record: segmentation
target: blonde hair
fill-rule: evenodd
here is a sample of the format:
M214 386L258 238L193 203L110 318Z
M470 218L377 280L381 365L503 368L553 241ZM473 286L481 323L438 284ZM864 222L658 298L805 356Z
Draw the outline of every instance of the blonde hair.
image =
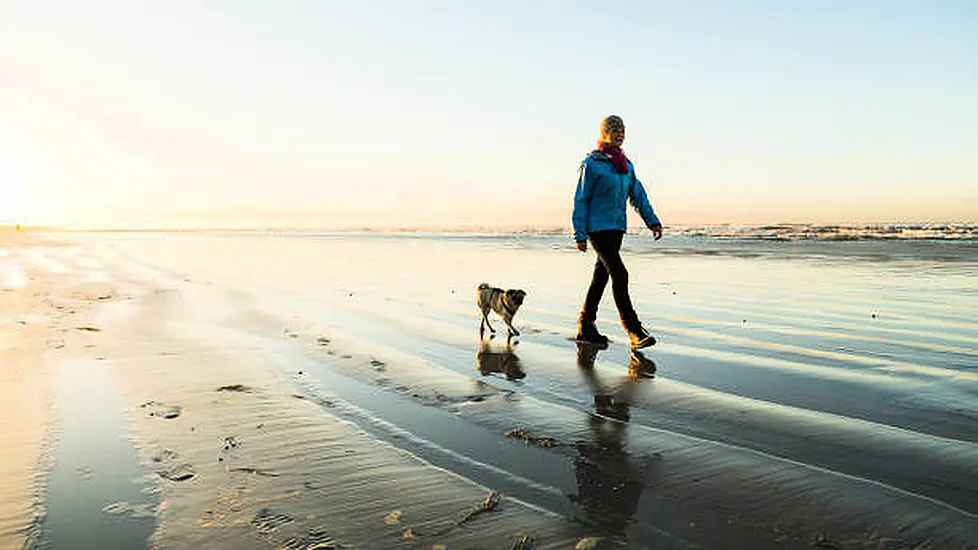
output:
M612 131L624 129L624 123L621 117L617 115L609 115L602 120L600 126L600 143L610 143L611 141L610 135Z

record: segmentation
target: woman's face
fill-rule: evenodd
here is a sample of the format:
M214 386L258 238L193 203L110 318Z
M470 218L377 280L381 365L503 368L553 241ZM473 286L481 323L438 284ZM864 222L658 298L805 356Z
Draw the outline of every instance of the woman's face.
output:
M609 130L608 135L608 139L610 144L616 147L621 147L624 141L625 137L625 130L623 126L615 128Z

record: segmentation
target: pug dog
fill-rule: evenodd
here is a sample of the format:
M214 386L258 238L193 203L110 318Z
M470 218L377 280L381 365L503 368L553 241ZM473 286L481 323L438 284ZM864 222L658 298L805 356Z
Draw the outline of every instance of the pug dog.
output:
M526 292L518 289L512 289L504 290L485 283L478 285L477 294L477 303L482 315L482 320L480 324L480 337L484 336L485 326L488 326L491 333L495 335L495 331L489 322L488 315L491 310L497 313L504 321L507 327L507 340L520 334L512 325L513 318L525 299Z

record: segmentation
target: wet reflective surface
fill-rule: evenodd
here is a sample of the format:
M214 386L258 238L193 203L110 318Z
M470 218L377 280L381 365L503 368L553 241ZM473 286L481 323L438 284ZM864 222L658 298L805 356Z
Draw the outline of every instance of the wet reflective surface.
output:
M593 395L594 406L588 417L589 437L573 444L578 454L573 460L578 490L571 498L580 508L584 520L600 528L602 533L619 538L623 537L637 510L643 491L653 483L655 459L633 457L629 455L626 432L629 428L630 410L637 387L654 374L656 365L641 352L633 350L628 374L615 376L595 372L594 363L602 347L578 342L578 370Z
M751 257L707 249L680 255L649 248L629 257L636 307L659 344L640 353L630 353L607 302L599 313L598 327L613 340L607 349L586 349L572 341L576 311L588 278L589 258L532 240L401 238L335 236L138 238L95 247L104 266L166 286L171 315L210 341L256 353L326 415L340 415L377 440L409 452L442 469L563 518L568 533L580 527L615 547L810 548L813 544L860 547L894 544L962 547L975 530L978 422L974 368L978 339L971 313L975 308L974 264L913 257L913 246L894 260L843 257L824 258L836 248L822 242L819 255L779 255L778 243L752 243L766 253ZM510 342L480 339L474 286L482 281L527 289L527 299L515 321L521 335Z

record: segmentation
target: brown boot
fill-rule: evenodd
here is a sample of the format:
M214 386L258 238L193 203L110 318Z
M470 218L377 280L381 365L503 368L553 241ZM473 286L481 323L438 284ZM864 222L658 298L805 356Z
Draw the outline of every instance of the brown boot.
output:
M631 348L634 350L649 347L656 343L656 339L646 331L639 321L635 319L636 320L622 321L622 324L629 337Z
M578 319L578 332L576 338L577 342L585 342L594 344L600 346L607 346L609 342L607 337L599 333L593 320L585 320L583 317Z

